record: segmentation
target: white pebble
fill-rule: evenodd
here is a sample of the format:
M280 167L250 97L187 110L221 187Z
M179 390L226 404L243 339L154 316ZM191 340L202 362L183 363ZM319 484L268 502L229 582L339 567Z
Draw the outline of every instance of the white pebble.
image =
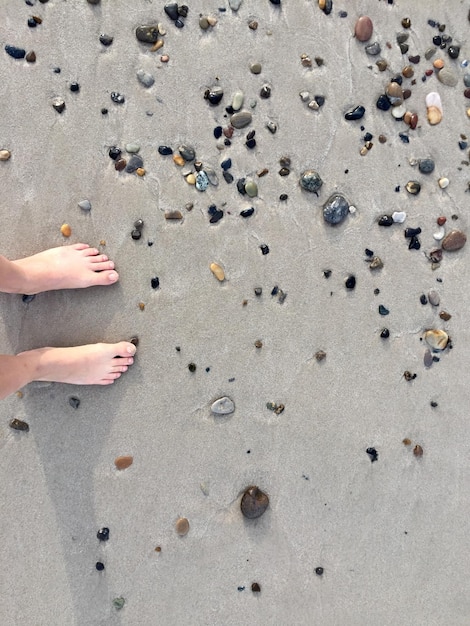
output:
M430 92L426 97L426 106L429 107L435 107L441 111L441 114L443 111L442 104L440 96L437 92Z
M318 104L315 99L310 102L309 101L308 107L313 110L318 110L320 108Z
M355 206L351 205L349 207L349 213L351 214L355 214L357 210Z
M301 91L299 94L300 97L303 102L307 102L310 98L310 95L308 91Z
M228 397L222 397L214 402L211 407L211 412L218 415L225 415L233 413L235 409L235 406L232 400Z
M404 103L401 105L399 105L395 107L392 107L391 110L392 116L396 119L402 119L407 111L407 107Z
M438 181L439 186L442 190L443 189L447 188L450 182L448 178L444 177L441 177Z
M392 213L392 218L394 223L403 223L405 220L407 216L406 212L402 211L396 211Z
M433 234L433 238L437 241L439 241L443 239L445 234L445 230L444 227L441 227L440 229Z

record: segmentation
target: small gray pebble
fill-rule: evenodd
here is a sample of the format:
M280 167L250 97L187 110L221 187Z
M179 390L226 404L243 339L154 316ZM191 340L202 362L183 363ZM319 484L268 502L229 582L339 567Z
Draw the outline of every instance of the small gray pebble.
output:
M431 305L436 306L438 306L440 302L440 297L437 291L433 289L429 291L428 295L428 299Z
M322 187L323 182L319 174L314 170L307 170L302 173L299 181L302 188L310 192L316 192Z
M78 206L82 209L86 211L90 211L91 209L91 202L88 200L83 200L79 202L78 201Z
M154 84L155 80L153 76L149 73L145 71L141 69L137 71L137 77L140 83L146 87L149 88Z
M429 158L424 158L426 159L420 159L419 162L419 170L421 173L428 174L432 172L433 172L435 165L433 159Z
M375 56L379 54L380 54L381 50L380 44L377 42L375 42L371 44L368 44L365 48L366 53L371 56Z

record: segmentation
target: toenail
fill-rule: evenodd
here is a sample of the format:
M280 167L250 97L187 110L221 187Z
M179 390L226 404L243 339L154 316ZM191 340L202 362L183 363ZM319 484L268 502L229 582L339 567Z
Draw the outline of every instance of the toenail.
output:
M112 272L109 274L109 278L111 282L113 282L117 280L118 276L116 272Z
M127 350L129 354L134 355L136 351L136 347L134 346L128 346Z

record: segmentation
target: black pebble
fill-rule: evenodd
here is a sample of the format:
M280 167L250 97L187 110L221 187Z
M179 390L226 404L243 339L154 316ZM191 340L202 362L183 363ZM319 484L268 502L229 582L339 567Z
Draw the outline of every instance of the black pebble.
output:
M37 296L33 295L26 295L26 294L22 296L22 302L25 303L29 303Z
M419 250L421 246L420 242L418 238L419 237L413 237L411 238L408 246L408 249L412 249Z
M366 449L366 452L370 457L372 463L378 460L378 453L376 449L372 447L370 447Z
M117 104L123 104L125 101L125 97L121 94L118 92L114 92L113 90L110 95L112 101Z
M164 10L167 15L171 20L175 21L177 20L179 16L178 9L178 4L176 3L169 3L164 6Z
M315 568L315 572L318 576L322 576L324 572L324 568L322 567L317 567Z
M101 541L107 541L109 538L109 528L106 527L102 527L97 533L97 538Z
M260 287L256 287L254 290L255 295L258 296L258 297L262 295L262 288Z
M403 133L399 133L399 137L403 143L409 144L409 136Z
M404 234L405 238L412 238L417 236L418 235L422 232L420 227L414 228L407 227L409 228L405 228Z
M70 91L73 92L79 92L80 88L79 84L76 82L74 82L70 84Z
M278 6L281 4L281 0L270 0L271 4Z
M383 95L380 95L376 102L376 104L377 108L384 111L388 111L390 109L391 105L389 100L385 94L381 94Z
M231 168L232 164L232 160L229 158L228 158L221 162L221 168L225 171Z
M354 275L349 275L345 281L345 284L346 288L351 290L355 288L356 284L356 279Z
M442 42L442 40L441 36L437 35L435 35L432 40L434 45L436 46L440 46Z
M171 147L164 145L162 145L158 147L158 150L159 154L165 156L173 154L173 151Z
M436 408L438 405L439 404L435 401L431 401L430 404L431 407Z
M378 223L379 226L389 227L393 225L393 220L392 216L388 215L384 215L379 218Z
M385 316L389 314L389 310L384 306L382 305L383 304L379 305L379 314L383 316Z
M108 109L106 108L102 108L101 111L102 115L107 115L108 113Z
M174 23L177 28L182 28L184 27L184 23L181 19L177 19Z
M53 69L54 73L59 74L61 73L61 68L57 67L56 67Z
M189 9L187 5L180 5L182 6L178 6L178 15L182 17L187 17L189 10Z
M324 270L323 273L324 277L327 279L331 276L332 272L332 271L328 269L329 270Z
M131 173L135 172L138 168L142 168L143 166L143 159L137 154L133 154L129 160L129 161L126 166L125 171L129 173Z
M260 96L262 99L266 99L270 98L271 94L271 88L269 85L265 85L261 88L260 92Z
M25 50L14 46L6 45L5 46L5 51L12 57L16 59L20 59L24 58L26 54Z
M101 34L99 38L100 41L103 46L108 47L113 43L113 37L105 34Z
M263 255L267 255L270 251L268 246L264 244L260 246L261 251Z
M252 592L257 593L261 592L261 588L259 584L255 582L253 582L251 588ZM274 4L279 4L280 2L280 0L278 2L274 2L274 0L272 0L270 1Z
M256 140L253 138L246 141L245 144L249 149L254 149L256 145Z
M70 397L69 398L69 403L72 408L77 409L79 408L80 404L80 400L78 397L72 396Z
M279 200L282 201L286 201L288 199L288 195L286 194L282 194L279 196Z
M105 568L104 564L101 562L97 562L95 566L97 571L103 571Z
M453 59L457 59L459 55L460 51L460 49L458 46L452 45L448 47L448 55Z
M221 210L216 210L212 215L209 221L212 224L216 223L222 219L224 212Z
M223 171L223 177L225 181L229 184L233 182L234 178L232 174L231 173L227 171Z
M375 253L371 250L367 248L365 250L365 255L369 257L372 257L374 254Z
M112 146L109 150L108 155L109 153L109 157L113 160L115 160L121 156L122 150L115 146Z
M192 363L189 363L188 366L189 371L193 373L196 371L196 364Z
M380 334L380 337L384 339L387 338L389 338L390 334L389 330L387 328L383 328Z
M159 287L160 283L159 278L157 277L155 277L151 279L151 286L153 289L157 289Z
M273 296L277 295L279 291L279 287L278 286L274 286L271 292L271 296Z
M361 105L360 105L356 107L351 111L347 112L344 117L345 117L345 119L349 121L354 120L358 120L362 118L364 116L365 112L365 108Z
M420 301L422 305L426 305L428 301L426 295L424 294L423 293L420 297Z
M136 229L135 229L131 232L131 236L133 240L138 240L141 238L142 234L140 230Z
M252 207L248 209L246 209L240 212L240 216L247 218L254 214L254 208Z
M215 138L217 139L221 137L223 133L223 129L221 126L217 126L216 128L215 126L213 133Z
M9 427L15 430L28 432L29 430L29 426L27 422L15 418L9 421Z
M37 26L37 22L33 19L35 18L30 17L27 22L28 26L31 28L35 28Z
M325 102L325 97L321 95L315 95L314 98L319 107L323 106Z
M237 180L237 189L241 195L246 195L245 187L246 179L247 178L242 178Z

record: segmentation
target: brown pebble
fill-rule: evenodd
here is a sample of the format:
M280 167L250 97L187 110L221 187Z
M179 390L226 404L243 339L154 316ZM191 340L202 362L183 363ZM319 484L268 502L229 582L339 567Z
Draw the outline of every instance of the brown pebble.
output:
M325 359L326 357L326 352L322 350L320 350L315 353L315 359L319 362Z
M187 535L188 532L190 527L188 519L183 517L179 517L175 524L175 528L178 535L183 536Z
M17 390L16 395L19 399L23 398L24 395L22 391L18 391Z
M185 164L185 160L184 159L181 155L177 154L174 154L173 156L173 160L175 164L181 167L182 166Z
M418 117L417 113L412 113L411 116L410 120L409 125L411 129L415 129L417 126L418 121Z
M263 342L260 340L256 340L255 343L255 347L259 349L263 347Z
M72 232L71 226L67 224L63 224L60 230L62 235L67 238L71 236Z
M386 143L387 139L388 138L384 135L382 134L378 136L379 143L383 144Z
M445 311L441 311L439 314L439 316L442 320L447 321L448 321L451 319L452 315Z
M261 590L261 588L259 584L255 582L253 582L251 588L252 592L257 593L259 593Z
M27 422L21 420L14 418L16 419L12 419L9 423L9 425L12 429L20 431L25 431L25 432L29 431L29 426Z
M442 242L442 248L447 251L455 251L460 249L466 244L467 236L462 231L456 230L451 230L445 237Z
M423 456L423 449L421 445L418 444L414 446L413 453L416 457L420 457Z
M122 158L119 158L115 163L115 168L117 171L121 171L126 167L127 163L126 159Z
M36 60L36 55L34 51L31 51L27 53L25 57L26 61L30 63L34 63Z
M355 26L354 33L358 41L364 42L368 41L371 37L373 32L373 24L371 19L367 16L360 16L356 22Z
M410 18L406 17L401 20L401 24L403 28L407 29L411 27L411 22Z
M106 246L106 241L104 240L100 240L99 245L102 246Z
M408 65L404 67L402 71L402 75L406 78L411 78L414 74L414 69L409 65ZM410 94L411 96L411 91Z
M388 62L387 61L383 59L379 59L376 63L377 66L379 70L380 71L382 72L386 70L388 66Z
M142 312L145 308L145 303L141 302L139 302L138 305L139 308Z
M170 220L179 220L183 218L181 211L177 210L172 210L170 211L166 211L165 214L165 219Z
M136 174L141 177L143 177L145 175L146 171L145 169L141 167L136 169Z
M161 39L160 39L156 41L150 49L151 52L153 52L157 51L163 47L164 43L165 42Z
M254 20L251 20L248 25L251 30L257 30L258 26L258 22Z
M263 169L257 172L257 176L260 177L262 177L268 174L269 172L270 171L266 168Z
M234 128L231 126L229 126L223 129L223 133L225 137L230 139L233 135L234 131Z
M441 216L437 218L437 223L439 226L443 226L446 223L447 219L445 216Z
M403 100L409 99L411 97L412 93L410 89L407 88L403 90Z
M133 457L131 456L118 456L114 461L115 466L118 470L122 470L126 469L132 465L133 461Z
M411 445L412 441L408 438L404 438L402 441L403 444L407 446L410 445Z
M468 88L464 90L464 95L466 98L470 98L470 88Z
M162 550L161 546L156 546L155 548L155 552L156 552L160 553Z
M244 516L249 519L255 519L261 516L266 510L269 504L269 497L256 486L250 486L245 491L241 500L241 511Z
M169 55L165 54L160 57L160 61L163 63L168 63L170 59Z

